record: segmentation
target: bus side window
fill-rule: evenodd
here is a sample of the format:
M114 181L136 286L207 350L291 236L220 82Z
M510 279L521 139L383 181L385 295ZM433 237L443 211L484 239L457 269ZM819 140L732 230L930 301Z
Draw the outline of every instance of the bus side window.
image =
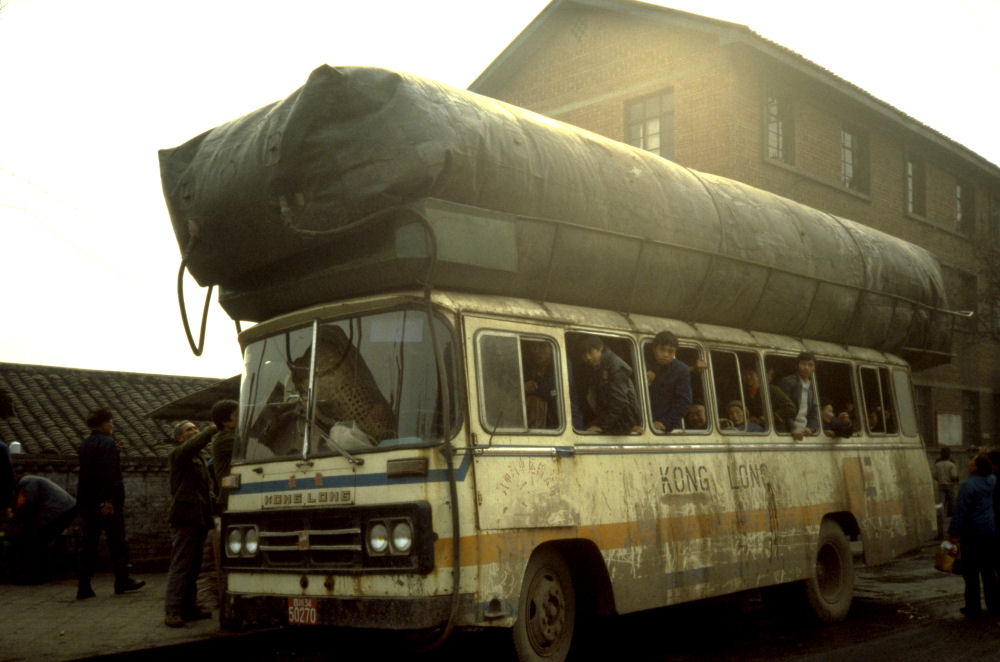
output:
M490 431L502 430L513 433L559 430L563 420L559 394L556 345L550 338L495 332L483 332L478 337L480 405L483 427Z
M817 384L821 417L821 425L824 435L831 438L838 437L849 437L860 431L856 405L857 399L852 378L851 364L835 361L817 360L815 376Z
M718 418L720 430L724 433L760 433L767 431L768 425L765 401L761 392L759 359L754 352L741 351L711 350L715 394L719 409Z
M864 414L866 421L866 428L870 434L896 434L898 426L888 369L884 367L870 367L866 366L859 369L864 403Z
M644 371L637 367L634 343L628 338L576 332L566 332L566 341L570 382L573 426L576 431L618 435L639 433L642 429L642 405L638 396L640 381L644 385Z

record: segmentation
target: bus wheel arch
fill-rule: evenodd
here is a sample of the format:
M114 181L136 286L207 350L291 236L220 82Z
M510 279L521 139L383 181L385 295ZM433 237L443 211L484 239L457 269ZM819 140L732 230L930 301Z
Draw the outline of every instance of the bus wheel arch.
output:
M815 617L821 622L832 623L844 620L849 610L853 596L854 574L853 558L849 541L844 529L853 533L851 526L852 520L848 518L829 516L822 521L817 542L815 557L810 576L804 582L805 597Z
M526 567L518 600L518 611L512 634L519 660L545 660L552 662L564 660L569 653L571 645L587 628L582 626L596 613L606 613L613 610L613 600L610 583L605 566L598 550L591 542L583 540L571 540L543 544L534 550Z

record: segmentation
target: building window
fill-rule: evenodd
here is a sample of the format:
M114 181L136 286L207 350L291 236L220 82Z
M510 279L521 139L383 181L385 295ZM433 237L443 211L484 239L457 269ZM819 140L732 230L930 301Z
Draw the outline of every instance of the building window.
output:
M906 208L908 213L913 215L922 216L926 216L926 194L925 171L923 162L908 156L906 163Z
M794 122L790 104L786 99L772 91L768 93L765 112L766 118L766 140L767 158L790 164L794 163Z
M631 145L651 152L667 158L674 158L673 129L674 108L672 91L665 91L626 103L626 142Z
M850 127L843 127L841 133L842 175L842 185L846 188L865 193L869 192L869 172L868 165L869 157L868 152L867 137L854 128Z
M958 181L955 187L955 200L956 230L963 234L973 234L975 227L974 190L972 186L966 183Z
M980 428L979 424L980 418L979 395L976 391L962 390L962 410L963 440L964 445L968 447L973 446L979 446L981 442L980 437Z

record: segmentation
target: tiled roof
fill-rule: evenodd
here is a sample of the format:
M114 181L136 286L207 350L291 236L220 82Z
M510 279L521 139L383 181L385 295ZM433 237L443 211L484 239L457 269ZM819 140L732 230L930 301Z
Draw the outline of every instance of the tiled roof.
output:
M148 414L155 409L217 383L217 379L89 370L35 365L0 363L0 395L6 394L14 413L6 406L0 413L0 439L9 444L19 440L25 455L75 458L81 441L90 433L84 419L93 408L104 407L114 412L114 437L123 444L122 457L162 457L169 452L169 422L155 421Z

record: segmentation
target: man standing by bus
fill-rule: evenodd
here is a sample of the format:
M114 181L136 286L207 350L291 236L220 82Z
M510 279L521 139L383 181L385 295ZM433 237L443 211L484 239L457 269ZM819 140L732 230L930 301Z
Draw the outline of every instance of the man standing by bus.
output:
M102 530L106 535L115 575L114 592L120 594L142 588L146 583L129 577L129 553L125 535L124 508L125 497L124 482L121 470L119 445L113 437L113 413L104 408L97 408L89 414L85 422L92 432L82 443L79 449L79 474L77 494L77 504L82 523L82 539L79 559L77 600L95 597L91 584L91 578L96 568L98 553L97 548Z
M174 434L176 445L169 454L169 462L171 498L168 518L172 533L171 558L168 572L165 603L165 624L169 627L182 627L186 621L192 621L210 617L211 613L198 606L196 581L201 568L204 544L209 530L213 529L211 480L207 464L200 451L208 444L216 430L213 424L200 432L192 421L184 421L175 427Z
M820 429L818 402L813 387L812 376L815 370L815 359L813 354L808 352L801 352L797 358L797 367L796 372L781 379L779 386L788 395L796 409L796 415L787 421L788 428L795 440L800 441L806 436L812 436Z

